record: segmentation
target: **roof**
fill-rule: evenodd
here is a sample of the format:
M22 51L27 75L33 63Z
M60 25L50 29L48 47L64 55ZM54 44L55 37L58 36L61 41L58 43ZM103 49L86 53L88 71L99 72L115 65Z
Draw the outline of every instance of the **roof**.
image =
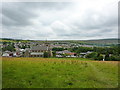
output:
M62 51L58 51L55 53L62 53L60 54L64 53L68 53L66 54L72 53L70 51L66 50Z
M75 53L68 53L71 55L77 54Z
M37 53L32 52L31 55L43 55L45 53L39 53L35 52Z
M64 50L63 53L72 53L70 51L66 50Z
M30 49L33 50L50 50L50 48L46 46L34 46Z
M88 54L86 53L82 52L84 53L79 53L82 54Z

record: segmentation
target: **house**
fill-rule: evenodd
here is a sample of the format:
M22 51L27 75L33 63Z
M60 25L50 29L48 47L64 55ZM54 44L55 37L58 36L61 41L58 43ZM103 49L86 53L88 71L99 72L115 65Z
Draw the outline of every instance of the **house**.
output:
M89 47L93 48L95 46L91 45L79 45L82 47Z
M79 57L85 58L85 55L87 55L87 52L83 52L79 54L81 55Z
M87 54L89 54L93 52L94 51L87 51Z
M2 56L5 57L12 57L13 55L13 53L9 51L4 51L6 52L3 52Z
M64 57L61 55L56 55L56 57Z
M67 50L63 50L65 51L57 51L56 53L56 57L76 57L76 53L73 53Z
M65 57L77 57L76 53L68 53L68 56Z
M86 56L87 55L91 53L92 53L92 51L89 51L85 52L81 52L79 57L81 57L85 58Z
M9 53L3 53L3 55L1 56L5 57L9 57Z
M39 46L34 46L30 48L30 55L28 56L33 57L44 57L44 53L47 52L49 53L49 56L52 56L52 49L48 46L44 45L44 46L37 45Z
M57 51L56 54L65 54L72 53L70 51L66 50L62 51Z

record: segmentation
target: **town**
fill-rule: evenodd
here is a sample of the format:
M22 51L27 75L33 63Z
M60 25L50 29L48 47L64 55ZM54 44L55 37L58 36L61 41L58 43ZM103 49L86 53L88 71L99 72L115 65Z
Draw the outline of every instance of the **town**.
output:
M21 41L13 42L4 42L0 43L0 49L1 47L0 55L3 57L47 57L45 58L52 57L60 58L65 57L63 58L67 57L71 57L76 58L74 57L87 58L92 58L96 60L103 60L106 58L104 57L109 57L109 61L110 59L114 60L118 60L118 58L116 59L117 54L113 51L116 51L114 50L115 48L105 45L104 46L102 45L103 46L92 44L94 45L83 43L79 43L68 41L49 41L45 40L47 41L29 41L25 42ZM107 53L106 51L107 49Z

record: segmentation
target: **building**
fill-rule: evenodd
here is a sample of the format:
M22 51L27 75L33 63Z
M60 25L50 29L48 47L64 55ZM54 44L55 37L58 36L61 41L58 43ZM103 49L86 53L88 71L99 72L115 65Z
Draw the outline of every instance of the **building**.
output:
M73 53L67 50L63 50L65 51L57 51L56 53L56 57L76 57L76 53Z
M29 57L30 55L30 49L28 48L26 48L24 53L24 57Z
M43 46L37 45L39 46L34 46L30 48L30 57L44 57L44 53L47 52L49 53L49 56L52 56L52 50L49 46L45 45L44 46L42 45Z
M86 58L86 55L90 54L91 52L92 54L92 51L89 51L85 52L81 52L79 57L81 57Z
M7 51L3 52L3 55L1 56L6 57L12 57L13 55L13 53L9 51Z

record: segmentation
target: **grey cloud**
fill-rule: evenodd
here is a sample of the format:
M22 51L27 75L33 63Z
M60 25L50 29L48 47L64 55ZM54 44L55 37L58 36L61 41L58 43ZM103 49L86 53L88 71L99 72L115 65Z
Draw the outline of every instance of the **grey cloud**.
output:
M73 3L69 2L36 2L38 3L34 2L30 3L32 2L27 2L22 4L25 4L23 5L28 7L26 8L33 9L40 9L44 10L42 9L47 10L62 10L71 5Z
M91 11L84 13L87 15L84 15L82 21L78 18L79 19L72 22L77 28L80 28L84 30L87 29L85 30L90 29L100 29L108 27L109 27L113 26L111 27L116 26L117 28L117 22L118 18L115 16L105 16L100 14L102 13L97 13L94 11L89 12ZM92 17L95 15L99 16L98 17L98 19L96 20Z
M35 39L43 39L47 37L47 38L62 39L66 38L67 39L79 39L83 37L87 38L102 37L115 36L114 32L116 32L117 22L117 14L112 14L114 13L110 12L106 15L104 15L104 11L102 12L95 11L94 8L86 10L82 15L79 12L81 12L80 10L76 11L79 7L73 6L75 5L71 2L36 2L24 2L22 3L3 3L2 12L3 17L2 18L3 30L3 34L2 32L3 37L24 38ZM76 14L80 14L76 17L75 18ZM47 26L50 29L46 29ZM96 18L97 16L97 20Z
M16 26L24 26L32 24L33 23L29 20L32 18L38 16L36 15L28 9L26 9L24 5L21 3L3 3L2 12L3 15L2 22L3 20L2 24L8 26L13 26L11 25Z
M64 8L68 6L72 4L70 2L66 2L62 3L61 1L61 3L53 2L36 2L38 3L34 2L28 2L24 3L26 2L22 3L23 2L15 3L17 2L12 3L8 2L10 3L3 3L2 8L3 20L2 24L8 26L6 25L11 26L9 25L23 26L32 24L33 23L29 20L35 18L41 15L34 14L36 13L34 12L37 10L40 12L44 10L47 10L46 13L49 9L50 11L55 10L59 10L66 9ZM42 21L43 25L45 25L49 24L49 21L51 20L44 21L46 20Z

